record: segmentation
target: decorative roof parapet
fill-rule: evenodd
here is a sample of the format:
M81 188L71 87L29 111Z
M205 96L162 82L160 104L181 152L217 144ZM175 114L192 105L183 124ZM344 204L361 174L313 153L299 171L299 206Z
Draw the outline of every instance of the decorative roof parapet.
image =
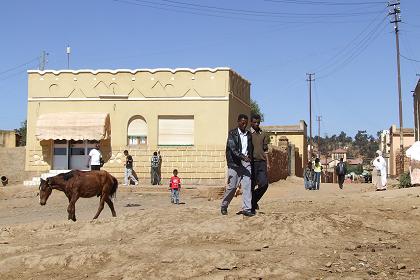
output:
M228 67L218 67L214 68L194 68L196 69L188 68L177 68L173 69L169 68L163 68L147 69L149 68L141 69L99 69L95 70L91 69L69 70L70 69L56 70L28 70L27 73L30 74L38 74L42 75L52 73L50 74L58 75L62 73L78 74L81 73L93 73L91 74L106 73L114 74L121 73L128 73L135 74L139 72L147 72L151 73L164 72L170 72L174 74L177 72L189 72L193 74L197 72L211 72L213 73L219 71L230 71L238 76L242 79L250 84L248 80L244 78L235 71Z

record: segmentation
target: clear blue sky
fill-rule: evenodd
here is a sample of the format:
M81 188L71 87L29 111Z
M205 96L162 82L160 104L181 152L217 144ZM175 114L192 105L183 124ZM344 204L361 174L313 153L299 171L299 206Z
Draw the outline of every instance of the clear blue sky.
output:
M316 72L313 90L313 119L322 114L321 135L337 134L342 130L352 136L360 129L375 135L377 131L389 128L392 123L398 124L398 105L395 38L385 1L369 0L203 0L121 0L23 1L18 0L1 2L0 87L1 105L0 116L0 129L15 129L26 119L27 101L27 70L39 67L37 59L43 49L49 53L47 69L66 69L67 63L65 50L68 43L72 47L71 69L89 69L207 67L228 66L252 82L251 94L264 111L266 125L296 124L302 118L309 124L307 72ZM406 59L420 60L420 0L401 0L402 19L400 36L401 54L407 58L401 58L404 127L413 127L412 93L420 72L420 63ZM315 120L313 124L314 136L318 129Z

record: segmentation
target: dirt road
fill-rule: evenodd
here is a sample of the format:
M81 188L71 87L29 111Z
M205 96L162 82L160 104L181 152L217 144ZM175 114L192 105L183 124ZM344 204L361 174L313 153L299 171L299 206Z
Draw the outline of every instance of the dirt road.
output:
M219 210L220 201L199 197L192 191L185 191L180 195L185 204L177 206L171 205L168 192L144 192L140 186L132 189L121 188L116 199L117 218L112 218L106 207L97 221L91 220L97 209L98 198L80 199L76 205L77 222L67 222L67 200L63 193L54 191L44 208L39 205L36 188L10 186L0 189L0 279L420 279L420 188L375 192L371 185L360 184L346 185L342 192L336 185L323 184L320 191L305 191L299 178L274 183L260 204L261 208L256 217L246 217L235 215L240 205L240 197L233 199L228 216L221 216Z

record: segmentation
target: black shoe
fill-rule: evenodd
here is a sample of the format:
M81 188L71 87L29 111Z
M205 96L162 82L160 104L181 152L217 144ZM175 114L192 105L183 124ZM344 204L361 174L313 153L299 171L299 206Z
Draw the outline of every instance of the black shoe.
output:
M255 215L256 215L256 209L251 209L250 212Z
M221 214L223 215L227 215L228 213L227 208L221 207Z
M245 216L250 217L255 216L255 213L251 213L253 212L250 210L246 211L244 211L241 213Z

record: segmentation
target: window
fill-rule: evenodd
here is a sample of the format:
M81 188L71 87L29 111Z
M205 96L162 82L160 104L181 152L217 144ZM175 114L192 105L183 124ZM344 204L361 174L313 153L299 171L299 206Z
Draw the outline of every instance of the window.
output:
M129 122L127 135L128 139L128 145L146 145L147 143L147 139L148 129L147 124L143 117L139 116L136 116Z
M159 116L158 129L159 133L158 138L158 145L194 145L194 116Z

